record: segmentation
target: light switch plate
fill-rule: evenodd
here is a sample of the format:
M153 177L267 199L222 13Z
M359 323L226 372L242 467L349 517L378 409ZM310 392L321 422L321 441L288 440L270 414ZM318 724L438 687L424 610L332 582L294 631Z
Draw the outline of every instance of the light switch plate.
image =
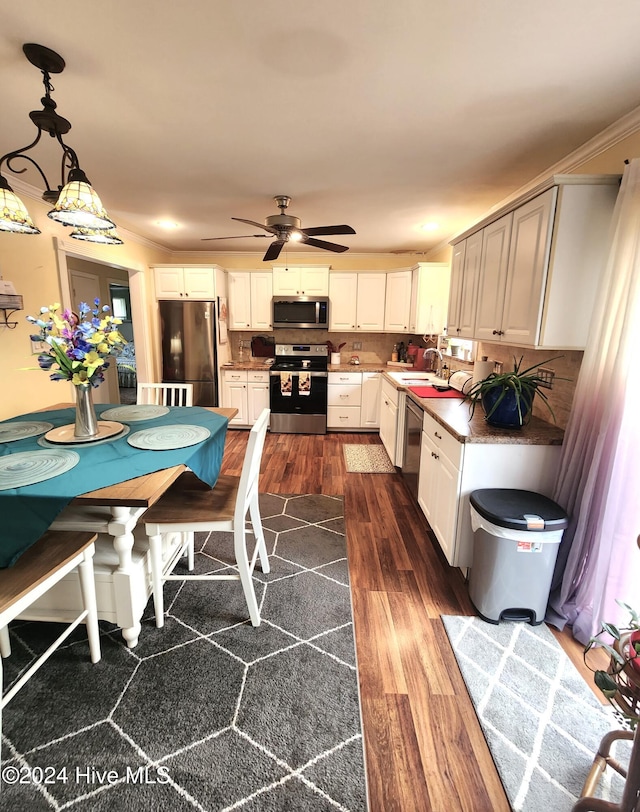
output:
M42 341L35 341L31 340L31 350L32 354L39 354L48 352L49 346L48 342Z

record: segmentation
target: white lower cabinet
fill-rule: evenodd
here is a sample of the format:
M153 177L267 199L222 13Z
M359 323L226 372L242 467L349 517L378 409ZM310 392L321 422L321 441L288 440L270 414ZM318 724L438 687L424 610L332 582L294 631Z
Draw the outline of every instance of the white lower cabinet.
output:
M362 388L361 401L360 424L362 428L377 429L380 424L380 399L381 377L380 373L372 372L366 372L362 374Z
M450 565L465 568L472 565L473 545L469 497L472 491L483 488L516 488L533 491L550 497L559 464L561 446L544 445L492 443L461 443L426 412L424 416L418 490L418 501Z
M253 425L265 408L269 408L269 372L249 371L247 384L248 418L249 425Z
M238 410L237 415L230 420L230 425L247 425L248 421L247 375L247 370L224 370L222 377L222 405L226 408L234 408Z
M230 421L230 425L253 425L263 409L269 407L269 372L249 370L223 370L222 377L222 406L229 408L236 408L239 413Z
M327 428L345 428L356 429L360 428L360 415L362 384L362 373L350 373L330 372L328 376L328 399Z
M381 389L380 412L380 438L392 462L397 465L396 459L397 453L398 421L399 402L400 394L398 390L387 381L383 379Z

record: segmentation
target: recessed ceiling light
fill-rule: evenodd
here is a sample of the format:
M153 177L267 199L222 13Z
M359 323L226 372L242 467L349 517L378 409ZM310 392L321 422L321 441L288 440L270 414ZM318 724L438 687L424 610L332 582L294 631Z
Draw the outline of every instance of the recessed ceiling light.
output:
M179 229L179 224L174 221L166 220L159 220L155 223L160 227L169 230Z
M421 229L425 231L434 231L439 229L440 227L439 223L433 221L425 223L421 227Z

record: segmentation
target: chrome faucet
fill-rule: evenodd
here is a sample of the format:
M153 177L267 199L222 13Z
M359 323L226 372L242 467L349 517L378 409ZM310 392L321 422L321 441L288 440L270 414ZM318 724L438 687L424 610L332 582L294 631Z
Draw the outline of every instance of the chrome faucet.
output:
M439 364L435 371L437 377L441 377L442 368L443 362L443 356L441 351L435 348L429 348L424 350L423 356L423 360L426 360L429 353L433 353L437 355L439 360Z

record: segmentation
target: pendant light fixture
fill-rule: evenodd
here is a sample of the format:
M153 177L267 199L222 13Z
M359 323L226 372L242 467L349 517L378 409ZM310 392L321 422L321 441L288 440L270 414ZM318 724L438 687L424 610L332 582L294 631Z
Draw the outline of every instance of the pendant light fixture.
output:
M123 244L123 240L120 238L115 229L101 230L82 228L77 228L68 235L75 239L103 244L110 244L119 245Z
M85 174L80 167L77 155L73 149L63 142L63 137L71 128L71 123L56 112L56 103L51 97L52 86L49 74L62 73L66 63L57 53L41 45L29 43L22 47L29 62L42 71L45 95L41 100L44 109L28 114L38 130L37 136L31 144L6 154L0 159L0 231L33 234L42 233L34 224L25 207L2 175L3 166L17 174L25 172L27 167L16 165L17 160L28 162L38 170L46 187L42 196L44 200L55 205L47 216L58 222L78 230L70 235L75 238L101 243L122 244L122 240L113 232L108 239L101 238L99 233L115 229L115 223L111 220ZM62 148L61 184L52 190L44 172L35 159L26 153L38 144L44 132L56 139Z

